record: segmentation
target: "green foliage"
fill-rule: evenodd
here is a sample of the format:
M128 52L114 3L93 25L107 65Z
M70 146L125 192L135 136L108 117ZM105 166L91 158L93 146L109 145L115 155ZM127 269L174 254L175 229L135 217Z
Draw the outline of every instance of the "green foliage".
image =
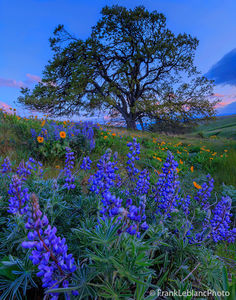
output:
M0 262L0 291L2 291L0 298L2 300L12 300L16 299L18 300L27 299L27 292L29 295L29 290L37 287L37 285L33 278L35 275L35 271L31 261L29 260L28 256L24 257L22 260L12 257L10 254L9 257L4 257Z

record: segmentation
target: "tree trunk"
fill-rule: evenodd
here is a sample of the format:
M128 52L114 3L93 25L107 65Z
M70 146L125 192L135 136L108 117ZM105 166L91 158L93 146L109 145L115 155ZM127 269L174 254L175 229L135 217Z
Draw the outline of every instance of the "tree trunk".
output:
M138 129L136 127L136 121L134 119L128 118L130 119L126 119L126 121L127 129L134 130Z

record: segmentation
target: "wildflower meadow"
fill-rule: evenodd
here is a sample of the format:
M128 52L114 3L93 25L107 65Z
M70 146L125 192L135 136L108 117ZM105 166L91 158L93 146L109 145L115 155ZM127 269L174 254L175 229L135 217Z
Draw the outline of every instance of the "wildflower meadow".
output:
M132 131L85 122L55 121L48 118L20 118L15 112L11 114L1 111L0 116L1 135L0 140L0 221L1 225L0 240L0 299L134 299L138 300L165 299L173 299L157 296L157 291L190 290L197 292L211 291L216 295L204 297L200 299L224 299L218 294L220 290L227 292L225 299L235 299L235 212L236 190L233 172L229 178L219 167L223 164L230 174L231 162L234 152L235 142L213 138L203 139L194 137L168 136ZM179 299L195 299L185 297Z

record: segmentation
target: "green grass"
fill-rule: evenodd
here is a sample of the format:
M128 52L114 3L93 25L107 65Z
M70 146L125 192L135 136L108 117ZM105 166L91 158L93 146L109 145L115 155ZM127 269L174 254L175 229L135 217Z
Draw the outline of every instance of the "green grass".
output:
M147 167L160 171L167 154L167 150L170 150L178 161L183 160L183 165L180 165L180 176L186 177L186 180L190 182L198 179L209 173L214 177L217 188L223 184L236 186L236 174L235 170L236 160L236 140L223 137L219 135L213 138L209 137L207 133L212 132L214 128L222 128L222 130L228 130L232 127L228 126L236 120L236 116L232 117L222 118L211 123L203 125L199 127L204 134L204 138L200 137L197 133L182 135L168 135L137 131L131 131L121 128L103 128L103 131L98 131L96 139L96 150L89 154L92 160L98 160L108 147L114 152L119 152L119 158L125 162L127 150L127 141L131 141L133 137L137 138L141 145L141 155L139 163L140 167ZM8 155L11 160L17 164L23 159L27 159L30 156L38 156L32 150L29 145L29 140L33 140L30 133L30 128L39 128L41 123L36 120L27 120L19 119L15 116L5 116L0 112L0 159ZM64 161L49 161L43 162L49 177L52 177L58 174L59 170L55 168L58 164L62 169ZM203 146L211 152L201 151ZM194 172L190 173L190 167L194 165ZM213 160L210 159L212 153L217 152L216 156L212 156ZM161 162L153 158L153 156L161 159ZM106 134L108 139L103 139ZM112 132L117 136L111 136ZM189 156L185 154L189 151ZM165 144L160 146L161 142Z
M236 139L236 115L231 115L229 116L225 116L217 117L216 120L211 121L207 123L204 123L200 125L196 128L195 133L196 134L202 133L204 136L209 137L215 135L219 137L222 137Z

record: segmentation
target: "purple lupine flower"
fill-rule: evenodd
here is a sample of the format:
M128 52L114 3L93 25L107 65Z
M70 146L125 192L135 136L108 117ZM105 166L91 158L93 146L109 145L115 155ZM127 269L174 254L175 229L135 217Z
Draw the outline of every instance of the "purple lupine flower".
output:
M97 165L98 169L96 173L95 174L90 176L89 181L90 186L90 190L97 193L97 194L102 193L109 190L110 188L115 186L115 184L119 184L120 178L120 177L116 172L118 169L117 165L118 163L117 161L111 162L110 160L111 154L107 151L100 159L98 164Z
M12 170L11 162L9 158L7 156L4 160L3 164L1 166L0 173L5 174L11 172Z
M230 217L233 215L230 213L232 200L227 196L222 198L211 211L208 208L208 213L203 223L202 227L202 231L195 234L195 237L190 239L190 243L202 243L206 239L212 238L214 242L225 241L232 243L234 243L236 236L236 228L230 229L230 222L231 224Z
M72 171L74 167L74 161L75 159L74 154L69 147L66 147L66 156L64 172L66 179L65 177L66 184L65 182L64 187L68 189L68 190L73 189L75 189L76 185L74 184L75 180L75 178L72 174Z
M59 141L60 139L60 132L65 130L67 137L71 139L73 136L77 136L81 134L88 140L90 148L90 150L94 149L95 145L95 141L93 128L97 128L95 127L97 126L91 123L87 122L82 123L82 122L75 124L72 123L70 126L64 127L60 124L58 124L54 121L50 122L52 123L47 123L47 130L46 128L42 128L39 132L37 132L33 129L31 129L31 133L34 140L38 135L43 136L46 141L50 140L51 141Z
M131 234L133 235L136 234L138 238L140 235L139 226L142 230L146 231L149 227L147 223L146 224L145 205L145 201L140 201L139 206L131 205L129 208L127 216L128 219L131 220L132 225L127 228L126 231ZM126 223L130 224L130 220Z
M110 191L104 191L102 197L102 201L103 207L100 211L100 214L101 212L103 220L106 217L113 217L121 213L122 209L121 207L122 203L122 199L113 195L112 195Z
M92 162L88 156L86 157L85 158L84 156L83 161L80 167L82 169L85 171L91 169L91 164Z
M228 197L222 197L222 199L220 200L212 211L212 217L210 220L210 224L212 229L211 234L213 241L216 242L223 240L227 240L231 242L235 240L236 237L235 232L236 228L230 230L230 218L232 215L232 213L230 213L232 200L231 198L227 196Z
M138 180L136 181L136 185L134 189L134 193L137 195L146 195L148 193L150 185L150 176L148 170L145 169L139 173Z
M140 148L140 144L138 143L137 142L135 138L134 137L133 142L126 143L129 148L129 153L127 154L128 160L126 163L127 165L126 170L127 168L128 173L131 177L131 180L134 180L135 176L139 173L139 171L135 166L135 161L138 160L139 160Z
M32 170L36 170L37 166L37 163L33 158L29 158L29 160L27 162L21 161L18 167L16 172L20 179L21 177L22 181L26 181L28 176L30 176L32 172Z
M145 197L139 197L143 199L139 202L139 206L132 205L132 200L130 197L125 201L121 198L111 193L110 189L116 186L117 180L119 186L120 178L116 173L118 169L117 165L117 161L112 162L110 161L111 155L111 151L107 151L101 158L97 165L98 169L96 173L90 177L89 182L91 185L90 190L97 193L101 195L101 199L102 207L99 213L102 215L102 219L109 218L113 219L116 216L118 216L117 221L122 224L122 229L118 233L126 232L132 235L140 236L140 232L139 229L146 230L149 228L146 222L145 209ZM140 196L148 190L149 186L149 174L145 169L137 181L137 192ZM128 190L126 190L125 195L128 196L130 194ZM113 155L113 159L117 158L117 155ZM133 169L135 168L134 163L131 167ZM136 145L137 149L140 146Z
M126 231L128 233L132 235L137 235L135 236L140 237L140 233L139 228L145 231L149 228L148 224L146 222L145 207L146 197L142 196L138 206L132 205L132 199L127 199L126 203L126 207L121 205L125 202L121 198L114 195L109 191L105 191L107 192L103 192L102 199L101 201L103 205L102 209L100 211L103 220L108 217L112 219L116 216L118 216L117 221L122 224L122 228L119 232L119 234Z
M190 212L189 213L189 208L191 201L191 197L192 196L188 195L187 196L180 199L179 201L179 205L180 207L187 216Z
M33 137L35 140L38 135L35 129L30 129L32 137Z
M28 209L28 205L30 197L27 188L23 188L22 185L22 180L16 175L15 174L12 178L10 186L8 193L10 195L9 202L9 207L8 212L14 214L20 213L21 215L27 213Z
M29 257L33 264L38 266L38 271L37 276L42 278L43 288L59 288L61 283L63 287L68 287L68 280L73 272L77 269L72 254L67 253L68 249L65 238L62 239L56 235L57 230L56 227L51 227L46 216L41 216L43 215L40 209L36 195L32 193L32 208L27 215L28 219L25 227L31 231L28 234L28 241L22 242L22 247L26 249L32 249L30 257ZM55 300L59 298L58 294L54 293L49 295ZM74 291L73 294L78 295L78 291ZM68 294L66 299L69 299Z
M200 204L203 209L207 209L209 206L209 199L211 195L211 193L214 187L214 180L208 173L207 177L208 181L208 185L207 183L203 183L201 189L199 189L197 195L193 198Z
M158 209L158 213L161 213L168 216L169 217L171 212L175 209L176 209L179 199L179 195L178 194L180 189L179 187L180 183L178 180L177 170L178 164L174 159L173 155L169 152L166 161L163 166L162 171L163 171L159 176L159 177L158 181L156 185L153 189L154 194L154 198L157 203Z

